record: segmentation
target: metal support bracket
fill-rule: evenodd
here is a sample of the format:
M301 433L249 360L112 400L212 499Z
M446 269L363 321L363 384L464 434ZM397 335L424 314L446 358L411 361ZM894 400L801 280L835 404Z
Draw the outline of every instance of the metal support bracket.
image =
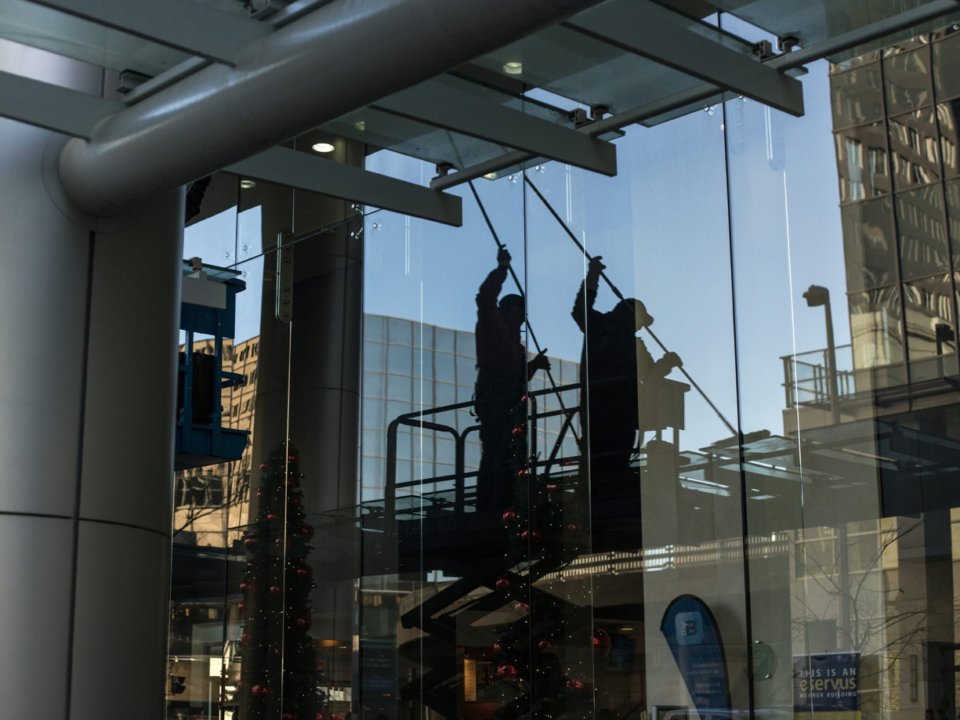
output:
M279 322L289 325L293 316L294 246L287 244L293 236L289 229L285 229L278 233L277 241L276 304L276 317Z

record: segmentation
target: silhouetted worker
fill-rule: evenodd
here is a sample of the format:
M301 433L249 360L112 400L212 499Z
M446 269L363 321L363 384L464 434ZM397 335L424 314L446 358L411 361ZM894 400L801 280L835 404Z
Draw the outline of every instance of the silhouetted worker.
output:
M663 378L683 363L675 353L669 352L655 362L642 340L635 335L637 331L652 324L654 320L647 312L643 303L634 299L623 299L607 314L594 309L600 275L605 267L598 256L590 261L586 278L581 285L575 301L572 316L584 335L584 347L580 369L581 393L581 420L584 424L584 438L581 442L589 449L589 463L593 488L618 493L632 491L629 473L629 463L639 428L639 395L645 382Z
M525 304L521 295L509 294L497 301L508 272L511 256L504 247L497 254L498 267L490 273L481 285L476 298L478 311L476 330L477 379L475 389L475 409L479 421L482 453L478 481L478 512L490 514L500 513L513 502L513 474L510 465L510 444L514 422L514 413L525 391L527 382L538 369L550 369L549 361L542 352L527 364L527 352L520 340L520 330L525 318Z

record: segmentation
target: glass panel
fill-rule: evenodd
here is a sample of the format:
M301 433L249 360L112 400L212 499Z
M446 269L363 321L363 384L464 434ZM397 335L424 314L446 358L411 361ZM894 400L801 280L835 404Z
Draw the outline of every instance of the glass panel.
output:
M952 181L945 184L948 230L949 232L951 251L953 258L953 267L956 268L960 267L960 181Z
M895 278L896 264L895 239L893 229L892 201L889 197L845 206L841 209L848 289L880 285L891 282Z
M929 183L939 179L940 173L936 123L933 109L929 108L894 118L889 120L890 152L897 189L906 189Z
M946 100L960 95L960 37L953 35L940 42L934 43L932 47L933 59L933 70L934 84L938 100Z
M944 176L948 178L960 175L960 157L958 157L958 148L960 148L960 130L958 130L958 111L960 111L960 100L955 100L950 102L937 105L937 117L941 136L940 144L943 160L943 168Z
M877 121L883 119L883 97L880 76L880 64L876 63L859 67L845 72L832 75L830 80L835 127L844 127Z
M916 109L931 102L930 70L930 50L926 45L916 50L894 54L884 58L883 62L886 93L887 113L894 114Z
M949 270L949 252L944 216L942 187L938 184L913 191L898 194L896 198L897 225L900 239L901 272L904 279L929 275L936 272Z
M849 298L851 334L854 369L860 370L903 362L903 347L900 323L900 298L896 286L863 292L851 293Z
M187 54L144 39L23 0L1 0L0 5L0 37L117 71L130 69L146 75L157 75L191 57Z
M836 149L840 181L841 202L847 202L868 199L891 191L891 179L887 161L886 134L883 123L875 123L871 125L843 130L835 134Z
M908 351L911 362L955 353L956 347L954 325L954 288L948 274L904 284L904 293L905 315Z

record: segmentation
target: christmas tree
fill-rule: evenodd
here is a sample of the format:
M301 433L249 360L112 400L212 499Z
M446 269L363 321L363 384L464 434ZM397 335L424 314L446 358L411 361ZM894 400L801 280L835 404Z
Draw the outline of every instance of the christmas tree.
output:
M601 646L609 647L609 640L601 630L591 632L591 607L580 607L566 599L537 588L536 581L584 553L587 547L586 534L582 525L580 489L573 483L565 489L559 478L536 474L536 466L528 451L527 401L525 396L514 412L511 446L511 463L515 480L514 506L504 510L503 517L508 533L508 543L504 560L505 571L496 582L496 590L504 595L518 617L499 629L499 637L494 647L498 678L504 683L503 704L497 713L498 720L513 720L520 717L547 718L589 716L593 711L592 658Z
M332 720L327 697L318 689L324 679L319 671L319 655L309 634L312 623L310 592L315 586L312 569L305 559L311 551L314 528L306 522L298 452L291 441L280 445L261 466L257 519L245 534L244 541L247 551L247 566L240 588L244 598L237 608L243 621L240 639L242 650L242 676L237 688L243 720L277 719L290 720Z

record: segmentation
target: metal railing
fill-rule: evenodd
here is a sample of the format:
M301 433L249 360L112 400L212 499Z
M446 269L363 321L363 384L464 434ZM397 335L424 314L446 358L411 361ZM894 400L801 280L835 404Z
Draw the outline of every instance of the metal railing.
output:
M476 424L459 431L451 425L425 419L441 414L474 407L475 403L471 401L402 414L390 422L387 431L387 458L384 511L388 524L396 518L397 492L406 488L452 482L454 494L452 509L459 513L464 512L467 504L466 480L480 476L478 471L467 472L465 459L467 438L471 433L479 431L480 426ZM579 389L581 384L577 383L564 386L526 392L529 404L527 419L530 439L530 476L535 477L541 473L549 473L558 462L563 443L580 409L579 405L563 409L539 411L537 398ZM397 437L400 426L404 426L451 435L455 442L455 473L397 483ZM540 459L538 421L560 416L564 417L559 432L548 454L544 459ZM579 462L579 455L566 460Z
M831 400L830 379L828 349L821 349L796 355L789 355L781 357L784 373L785 407L789 409L812 406L829 407ZM853 396L855 392L852 352L850 344L836 347L838 401Z

